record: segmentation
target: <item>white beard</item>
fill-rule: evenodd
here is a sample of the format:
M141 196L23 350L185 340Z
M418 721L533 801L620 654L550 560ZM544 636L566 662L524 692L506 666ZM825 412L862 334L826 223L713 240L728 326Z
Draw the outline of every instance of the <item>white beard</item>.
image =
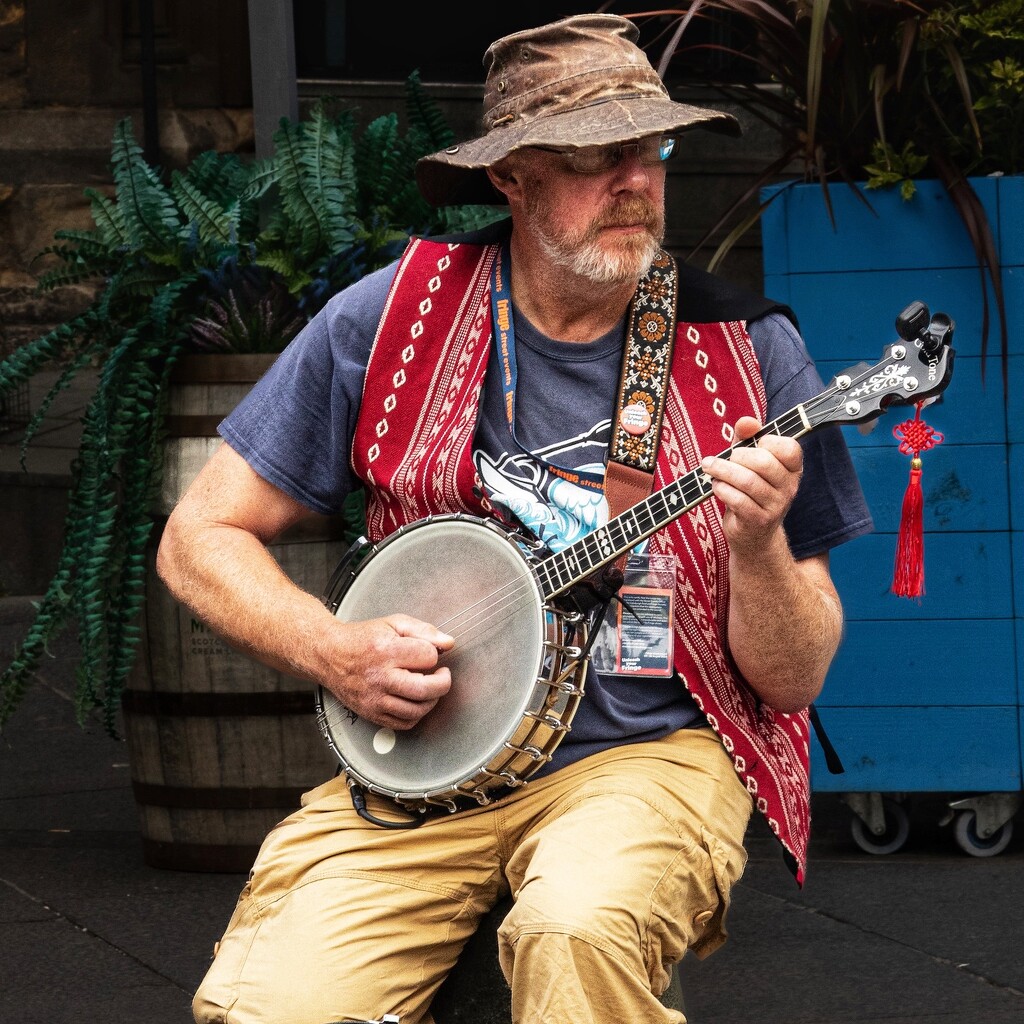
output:
M614 223L614 211L609 211L586 227L574 230L557 228L542 189L535 186L529 189L526 206L530 227L541 250L553 266L566 270L594 284L611 286L638 281L648 270L660 246L663 220L649 200L638 197L626 198L618 203L618 215L624 219L617 222L632 222L635 218L649 224L646 232L625 237L603 237L596 225Z
M616 251L607 251L596 241L576 246L568 245L563 240L550 237L539 225L535 225L540 246L549 260L555 265L596 284L613 285L639 280L647 271L659 248L659 242L649 234L630 242Z

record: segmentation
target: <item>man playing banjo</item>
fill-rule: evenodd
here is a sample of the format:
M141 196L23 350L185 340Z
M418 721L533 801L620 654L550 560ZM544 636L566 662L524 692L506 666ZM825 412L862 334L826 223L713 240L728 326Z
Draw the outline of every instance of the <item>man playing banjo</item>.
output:
M716 457L822 387L790 318L771 303L671 261L661 250L667 160L694 127L736 133L731 115L672 102L624 18L585 14L500 39L487 50L483 136L421 161L417 180L432 203L507 202L511 220L460 240L413 240L402 259L333 298L221 428L225 441L169 518L158 563L170 590L233 643L272 666L311 682L368 735L366 759L392 763L445 718L445 700L459 688L459 651L499 644L504 624L525 606L543 633L556 611L556 585L524 559L513 602L499 580L465 606L490 609L464 630L446 612L494 548L518 562L517 543L480 521L525 526L572 577L579 550L615 551L625 584L605 619L574 719L544 751L525 744L536 770L483 768L477 780L419 808L384 786L358 787L359 766L305 795L302 808L268 835L194 1005L197 1021L316 1024L397 1015L404 1024L430 1020L430 1001L483 914L508 893L515 899L498 935L515 1021L683 1021L657 999L688 948L704 957L723 942L730 888L744 869L744 832L753 809L765 816L799 880L808 839L808 714L842 635L842 610L828 570L828 549L871 528L839 431L822 429L803 440L772 433ZM264 545L310 513L335 513L352 488L366 490L368 533L395 557L368 591L422 587L420 566L402 560L421 537L452 574L431 581L439 611L338 615L283 577ZM651 534L627 561L607 521L689 472L709 499ZM567 636L521 639L541 652L529 675L544 675L553 659L578 657ZM483 673L497 696L507 689L502 656ZM463 526L489 539L459 562ZM572 694L575 680L558 676L543 688ZM482 697L459 711L487 717ZM462 515L421 527L425 516Z

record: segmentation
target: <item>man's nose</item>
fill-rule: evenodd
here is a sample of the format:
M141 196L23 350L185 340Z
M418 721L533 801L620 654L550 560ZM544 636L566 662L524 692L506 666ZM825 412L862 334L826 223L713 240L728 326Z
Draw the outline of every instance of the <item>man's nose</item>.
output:
M619 159L614 168L616 182L627 188L635 190L640 190L646 187L650 180L650 168L640 160L639 146L636 142L622 145Z

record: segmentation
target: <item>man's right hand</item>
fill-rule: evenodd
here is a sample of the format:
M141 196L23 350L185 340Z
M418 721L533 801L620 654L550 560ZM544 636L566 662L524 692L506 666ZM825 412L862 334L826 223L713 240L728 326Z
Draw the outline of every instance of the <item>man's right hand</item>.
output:
M451 676L448 667L438 665L439 653L453 648L454 638L427 623L404 614L395 614L378 619L349 623L337 622L337 628L328 636L322 653L325 663L320 680L346 707L374 724L400 731L412 729L451 688Z

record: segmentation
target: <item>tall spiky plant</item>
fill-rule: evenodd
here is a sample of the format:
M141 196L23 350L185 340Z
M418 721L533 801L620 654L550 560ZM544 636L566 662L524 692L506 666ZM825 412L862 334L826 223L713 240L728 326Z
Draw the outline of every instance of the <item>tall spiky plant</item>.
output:
M12 388L49 363L67 366L27 429L22 445L28 445L54 398L86 364L99 364L96 391L84 415L82 436L74 463L64 542L53 577L17 655L0 678L0 722L11 714L49 640L74 619L81 648L76 701L80 716L97 703L103 707L107 728L113 730L115 702L139 637L135 622L142 600L144 549L152 526L148 514L159 474L160 404L172 363L189 332L185 311L201 299L200 267L218 262L228 244L180 213L172 193L145 162L126 120L115 129L111 156L115 199L88 189L95 228L86 232L57 231L58 244L44 251L65 264L39 279L42 291L101 275L105 282L97 297L85 312L17 351L0 365L0 391Z
M400 132L394 115L377 119L359 136L351 113L317 105L306 120L280 124L273 158L253 164L232 155L205 152L167 181L145 162L127 119L115 127L112 149L113 196L87 189L94 226L87 231L58 231L43 254L58 264L38 279L41 291L98 278L100 287L88 309L0 361L0 397L52 364L63 370L27 427L22 444L27 447L55 399L87 365L98 366L96 387L85 411L58 566L17 653L0 675L0 727L14 711L51 639L75 621L81 646L75 699L80 719L99 707L106 727L113 735L120 695L136 654L146 566L145 551L153 526L150 510L160 482L164 413L171 369L183 351L266 351L270 332L279 331L278 350L341 288L392 259L409 235L473 226L495 217L495 212L466 208L435 211L417 197L412 173L416 159L451 141L438 112L414 75L408 81L408 132ZM358 525L358 500L345 510L354 530Z
M671 23L660 57L662 72L693 51L686 30L700 20L732 19L728 25L744 22L751 45L694 44L694 48L719 50L755 69L754 80L738 84L706 82L774 130L781 148L715 223L694 250L726 231L710 261L712 270L759 217L764 206L751 205L763 185L780 180L796 164L806 180L819 182L831 217L830 185L866 180L869 187L898 186L907 200L914 194L914 177L940 178L966 228L979 265L993 290L999 317L1006 380L1007 327L998 255L984 209L966 177L972 174L1017 173L1024 169L1024 0L692 0L687 4L629 15L643 21L656 16ZM987 322L987 288L982 290Z

